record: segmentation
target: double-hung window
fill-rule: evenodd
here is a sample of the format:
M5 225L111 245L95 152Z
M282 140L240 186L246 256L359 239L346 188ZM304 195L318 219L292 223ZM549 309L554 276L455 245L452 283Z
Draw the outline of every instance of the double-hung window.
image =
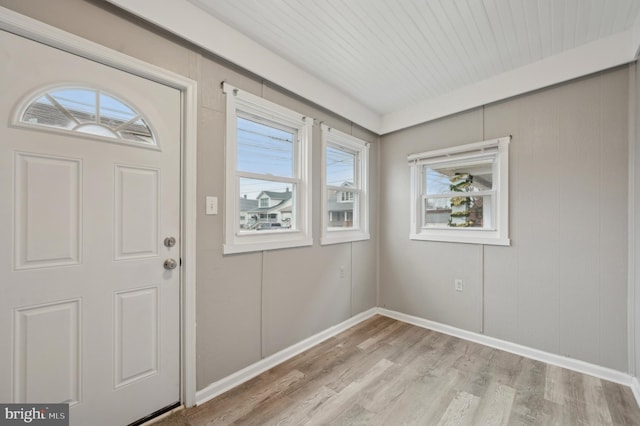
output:
M300 114L224 83L223 88L227 101L226 144L225 240L224 253L233 253L311 245L311 204L310 169L311 139L313 120Z
M501 245L509 245L508 222L508 150L510 136L456 147L410 155L408 159L411 172L411 239Z
M329 244L369 239L368 184L368 161L369 145L365 141L331 128L323 124L321 128L322 136L323 163L322 170L323 181L322 202L322 227L321 244Z

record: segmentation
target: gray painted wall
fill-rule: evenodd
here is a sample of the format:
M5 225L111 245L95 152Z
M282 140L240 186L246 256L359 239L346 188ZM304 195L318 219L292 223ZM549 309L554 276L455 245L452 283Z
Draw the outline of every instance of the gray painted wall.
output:
M629 69L624 67L383 136L381 145L380 276L380 306L535 348L627 372L627 283L628 127ZM455 244L409 240L408 154L509 135L513 135L510 151L510 247ZM454 291L455 278L464 279L464 293Z
M313 159L313 233L315 244L310 247L224 256L222 252L223 232L223 215L204 216L204 196L217 194L221 202L218 210L223 211L224 180L225 100L219 84L224 80L240 88L295 110L342 131L372 142L370 151L372 207L376 207L378 137L329 112L281 91L256 77L235 68L135 18L131 18L109 5L96 1L68 0L0 0L1 5L132 56L192 78L198 82L199 107L197 197L203 203L197 218L197 387L201 389L215 381L282 349L376 305L376 272L370 266L376 264L377 246L376 232L377 212L372 208L371 223L372 239L368 241L320 247L320 125L314 126ZM340 268L344 268L344 278L340 278Z

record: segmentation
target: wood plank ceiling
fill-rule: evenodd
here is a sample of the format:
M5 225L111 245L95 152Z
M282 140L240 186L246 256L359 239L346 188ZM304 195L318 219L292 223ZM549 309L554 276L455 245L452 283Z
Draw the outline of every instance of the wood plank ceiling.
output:
M193 4L287 60L334 87L381 115L387 114L553 56L631 29L637 23L640 7L639 0L310 0L190 0Z

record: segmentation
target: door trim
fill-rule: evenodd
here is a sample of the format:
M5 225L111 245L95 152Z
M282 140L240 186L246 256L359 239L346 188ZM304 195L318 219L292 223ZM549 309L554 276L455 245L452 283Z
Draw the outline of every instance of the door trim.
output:
M180 310L181 314L180 337L180 397L182 404L188 407L195 405L196 381L196 314L195 310L196 274L196 175L197 123L197 85L196 81L82 38L57 28L20 14L4 7L0 7L0 29L97 62L176 89L181 92L181 118L182 122L181 137L181 224L181 243L180 250L182 261L180 280L181 290Z

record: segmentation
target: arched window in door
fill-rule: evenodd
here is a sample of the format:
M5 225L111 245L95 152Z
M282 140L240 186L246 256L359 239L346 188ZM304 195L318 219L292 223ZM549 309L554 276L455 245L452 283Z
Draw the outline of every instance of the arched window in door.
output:
M18 118L19 124L28 126L43 127L60 131L81 133L89 135L114 139L121 142L157 146L157 142L153 133L145 118L136 110L116 97L98 89L79 87L63 87L49 90L36 96L22 108Z

